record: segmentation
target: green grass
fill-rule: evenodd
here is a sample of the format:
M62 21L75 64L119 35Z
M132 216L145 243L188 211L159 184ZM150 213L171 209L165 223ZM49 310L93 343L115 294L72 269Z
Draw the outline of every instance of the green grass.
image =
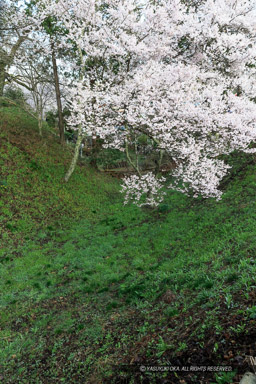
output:
M2 213L0 220L1 233L3 242L18 238L21 242L28 232L36 231L40 228L53 228L66 220L80 216L84 217L85 213L87 217L97 217L99 210L104 209L104 201L109 201L109 193L118 193L118 185L109 179L100 176L91 168L80 165L72 177L72 182L68 184L64 183L63 178L69 164L73 149L67 146L63 148L59 145L57 136L45 125L42 139L38 134L36 120L18 108L5 106L0 109L0 199L0 206Z
M45 128L43 140L37 136L35 122L16 108L5 107L0 110L3 122L1 136L0 159L4 184L1 193L1 219L3 246L0 252L0 305L2 309L0 324L0 369L1 383L85 383L118 383L157 382L157 376L124 370L121 374L120 364L139 363L165 364L169 360L175 365L179 359L186 366L186 359L203 351L207 359L199 365L225 363L235 365L232 373L211 375L205 379L204 383L231 383L236 373L235 361L225 357L231 351L233 356L250 354L251 345L248 341L248 351L240 341L252 338L256 323L255 290L256 211L255 200L256 173L254 164L247 164L251 158L240 158L235 169L236 177L225 183L225 192L221 201L207 200L194 200L179 193L171 192L164 203L156 211L123 205L116 181L98 174L81 163L69 184L63 184L62 179L71 155L66 149L61 149L53 135ZM184 373L171 374L171 383L181 382ZM203 374L199 373L188 378L186 382L198 383ZM22 137L11 137L11 130L22 130ZM244 165L243 171L238 172L242 160ZM47 150L42 146L47 142Z

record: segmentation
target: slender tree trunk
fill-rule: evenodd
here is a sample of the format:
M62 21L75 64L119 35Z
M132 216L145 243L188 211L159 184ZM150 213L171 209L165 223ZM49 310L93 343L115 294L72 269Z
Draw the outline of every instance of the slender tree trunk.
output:
M41 103L41 99L40 101L39 107L38 120L39 133L42 138L42 129L43 115L43 111Z
M159 158L156 162L156 173L157 175L160 171L162 164L162 163L164 152L163 150L160 150Z
M71 162L70 166L64 178L65 182L68 182L71 176L74 171L79 155L79 149L80 149L83 137L82 127L80 124L78 131L78 135L75 147L74 155Z
M52 60L53 69L54 75L55 88L57 105L58 112L59 126L59 131L60 141L62 145L63 145L65 141L64 134L64 123L63 118L62 107L60 91L59 80L57 64L56 59L53 42L51 42Z
M40 115L38 121L39 133L42 138L42 119Z
M129 152L129 145L127 140L126 139L125 145L126 157L129 163L136 171L141 178L141 173L139 167L138 162L134 163L131 158Z
M5 83L6 77L6 71L8 68L8 67L10 60L9 56L4 52L0 51L0 97L2 97L4 92Z
M42 138L42 113L41 108L39 104L39 101L37 100L36 110L37 116L38 126L39 134Z
M80 123L78 130L78 135L76 143L75 148L74 154L69 168L64 178L65 182L68 182L76 166L79 155L79 150L82 143L83 135L82 126ZM81 60L81 63L83 63L83 56L82 51L78 45L78 48ZM83 76L82 72L81 74L80 72L80 80L82 80Z
M0 53L0 97L4 95L3 94L5 83L6 73L13 62L16 54L23 42L26 40L27 36L19 36L19 37L15 44L12 46L11 51L9 54L3 50L1 48Z
M34 87L32 94L33 99L36 109L36 116L38 125L39 135L42 136L42 123L41 119L40 104L40 98L37 92Z
M4 66L1 65L0 68L0 97L4 96L3 95L4 88L5 82L5 72L4 68L5 70Z

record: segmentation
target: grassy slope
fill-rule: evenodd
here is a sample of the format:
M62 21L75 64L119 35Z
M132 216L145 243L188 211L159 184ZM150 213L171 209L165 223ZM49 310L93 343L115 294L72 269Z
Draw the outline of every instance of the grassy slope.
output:
M85 211L87 211L87 217L97 216L97 211L105 205L100 203L108 199L109 192L118 187L99 176L91 169L82 167L78 169L73 178L73 183L67 184L63 183L63 176L69 164L72 155L70 147L61 148L56 135L45 126L43 138L38 135L38 130L34 119L18 108L8 107L1 107L0 112L0 148L1 152L0 163L1 170L0 179L0 189L1 197L0 206L3 214L0 219L0 227L4 229L1 233L3 241L9 242L11 238L22 240L26 233L41 228L51 227L72 217L84 216Z
M116 181L102 176L83 166L77 169L70 184L63 184L62 178L70 157L68 151L60 148L55 137L45 128L43 139L38 138L35 121L18 109L7 107L0 109L0 160L2 184L0 196L2 246L0 250L0 303L1 307L0 334L0 383L152 383L157 382L180 383L237 383L240 376L248 367L244 361L245 355L255 355L256 345L256 269L255 256L256 242L255 229L256 219L255 194L256 178L254 165L249 165L228 184L222 201L196 201L177 193L170 193L165 204L156 211L142 210L135 207L123 206ZM188 365L189 361L199 366L218 363L232 365L233 372L222 374L178 372L169 374L141 374L138 368L120 369L120 363L165 364L169 361L173 365Z

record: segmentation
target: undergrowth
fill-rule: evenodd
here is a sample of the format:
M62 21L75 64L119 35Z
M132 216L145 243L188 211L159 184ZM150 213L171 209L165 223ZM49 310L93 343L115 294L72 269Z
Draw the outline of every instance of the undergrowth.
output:
M170 192L164 203L154 210L124 206L120 195L118 182L80 163L69 184L63 184L63 176L71 157L69 148L60 146L56 135L45 126L42 139L37 133L36 122L19 109L6 106L0 109L1 125L0 163L1 169L1 208L0 293L1 316L0 325L0 383L7 383L165 383L236 383L248 367L244 356L255 354L256 326L256 264L255 260L256 240L255 232L256 216L255 195L256 179L255 166L251 157L233 157L234 173L223 184L224 195L221 201L209 200L194 200L179 193ZM231 372L220 373L179 371L162 373L142 372L138 366L153 365L197 366L222 365L233 367Z

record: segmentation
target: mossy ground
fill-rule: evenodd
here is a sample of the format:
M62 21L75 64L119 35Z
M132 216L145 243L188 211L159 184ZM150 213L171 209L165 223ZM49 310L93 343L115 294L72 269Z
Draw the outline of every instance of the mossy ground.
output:
M156 210L142 209L132 206L123 206L118 181L101 174L81 163L67 185L62 180L72 154L68 147L61 148L55 135L45 125L42 139L38 134L35 120L19 109L8 106L0 108L0 165L1 169L0 208L1 245L0 252L0 303L1 307L0 330L0 383L27 384L46 383L236 383L249 366L245 361L246 355L256 356L256 204L255 200L256 180L255 166L251 157L241 157L234 161L234 177L225 181L223 200L195 200L179 193L169 192L165 202ZM203 366L227 364L233 371L224 373L179 371L161 373L141 372L137 365L165 365L174 366Z

